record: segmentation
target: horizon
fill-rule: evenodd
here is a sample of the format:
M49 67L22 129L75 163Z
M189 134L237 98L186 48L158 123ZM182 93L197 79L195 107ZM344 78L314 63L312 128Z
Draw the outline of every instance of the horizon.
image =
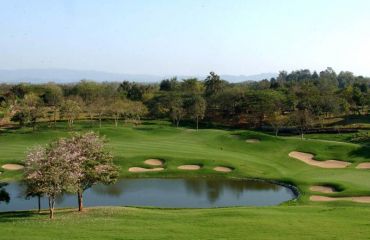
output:
M60 83L77 83L84 80L96 82L120 82L125 81L143 83L158 83L166 79L176 78L180 81L187 79L194 78L203 81L210 73L201 74L183 75L161 75L139 74L114 73L102 71L92 70L60 69L50 68L48 69L22 69L10 70L0 69L0 83L11 84L23 83L38 84L43 84L51 82ZM319 71L307 69L298 69L288 72L284 70L274 73L263 73L251 75L218 74L224 80L231 83L238 83L252 81L256 82L264 80L270 80L278 77L279 73L284 71L288 73L303 71L307 70L313 73L319 74L327 69L323 69ZM360 75L350 72L357 77L369 78L368 76ZM337 75L347 71L336 71L333 69Z
M27 69L65 69L69 70L164 76L185 75L202 75L212 71L222 75L255 75L263 73L277 73L282 70L289 71L304 69L320 71L330 66L337 71L350 71L357 75L370 76L370 70L367 65L370 48L367 44L370 40L370 16L366 13L370 6L370 1L358 0L350 3L346 1L324 1L296 2L289 0L277 3L272 1L255 2L235 1L231 3L224 1L181 1L171 2L163 0L155 3L143 0L133 2L99 1L31 1L17 0L2 3L0 11L0 27L2 31L0 69L8 70Z

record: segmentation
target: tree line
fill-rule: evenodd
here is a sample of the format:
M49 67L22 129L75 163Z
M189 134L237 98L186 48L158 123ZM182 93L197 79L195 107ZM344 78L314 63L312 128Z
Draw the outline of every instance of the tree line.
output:
M338 74L330 67L318 73L307 70L299 70L290 72L282 71L277 77L254 82L230 83L222 79L212 71L204 80L193 78L179 80L175 78L165 79L158 83L139 83L124 81L120 83L105 82L99 83L92 81L83 80L75 84L0 84L0 124L16 122L21 126L27 125L35 129L39 121L48 121L51 126L61 119L66 120L68 127L73 127L75 119L89 119L93 125L96 120L101 127L102 120L110 119L116 127L123 120L138 124L143 117L154 119L170 119L176 127L183 121L193 121L196 128L202 120L209 122L235 126L261 127L268 126L278 134L280 128L289 126L294 127L302 134L310 127L323 127L325 118L335 116L342 116L355 114L360 115L368 114L370 102L370 79L343 71Z

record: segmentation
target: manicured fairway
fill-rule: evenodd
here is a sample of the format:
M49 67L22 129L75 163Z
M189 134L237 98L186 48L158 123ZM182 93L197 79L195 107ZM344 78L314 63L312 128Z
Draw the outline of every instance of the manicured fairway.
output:
M360 145L348 143L317 140L302 140L291 137L276 137L252 131L232 131L209 129L202 129L197 132L186 128L174 128L166 122L146 122L139 127L121 126L116 128L111 124L105 123L102 129L94 129L107 137L110 147L115 155L115 161L121 168L121 177L174 177L178 176L241 177L263 178L289 182L298 186L302 194L298 201L286 203L282 206L259 208L244 208L240 207L223 209L181 210L144 209L138 208L92 208L81 214L69 210L62 213L57 212L56 220L52 222L48 221L46 216L35 215L30 213L6 213L0 214L1 239L66 239L66 236L75 239L166 239L216 239L370 239L370 204L363 204L346 202L324 203L315 203L308 200L312 193L309 189L311 185L324 184L332 184L343 190L329 196L353 196L370 195L370 170L355 169L358 163L370 161ZM0 165L8 163L21 163L27 149L35 144L47 142L60 136L67 136L68 132L65 128L65 123L60 123L55 130L45 126L34 132L25 129L8 131L0 133ZM312 152L318 160L334 159L347 161L353 163L346 169L324 169L310 166L287 155L292 151ZM134 173L128 172L129 167L149 167L143 161L151 158L164 160L164 171L158 172ZM4 171L0 177L0 181L18 179L22 174L18 171ZM178 170L179 165L195 164L203 167L199 170L193 171ZM217 172L212 169L217 166L227 166L235 169L229 173ZM74 129L88 131L90 127L89 123L79 124ZM249 143L245 139L259 139L261 142Z
M370 233L369 217L370 213L370 207L342 207L320 206L279 206L281 207L257 208L236 208L189 210L170 210L123 208L105 208L89 209L85 212L80 214L75 211L58 212L55 220L51 221L47 219L47 215L41 215L28 216L29 213L5 214L0 214L0 226L1 230L0 239L45 240L85 239L83 240L98 239L156 239L160 240L167 239L247 239L258 240L262 239L301 240L354 239L369 239Z
M360 146L355 144L315 140L301 140L297 138L279 138L261 133L250 131L230 131L210 129L195 131L191 129L180 128L176 129L165 122L147 122L138 127L122 126L116 128L111 124L105 124L102 129L97 128L93 129L108 138L110 147L115 155L115 161L121 168L121 177L156 176L170 177L177 176L206 176L249 177L281 180L294 183L305 193L311 184L330 183L340 185L344 190L336 195L340 196L351 195L361 195L370 194L370 171L355 169L356 163L370 161L361 154ZM60 123L57 129L52 129L45 126L35 132L24 129L7 132L0 134L0 164L11 163L20 163L24 158L26 150L37 144L44 143L61 136L66 136L70 133L65 129L65 123ZM323 160L328 159L337 159L352 162L352 165L344 169L325 169L309 166L287 155L294 150L313 153L317 159ZM143 162L150 158L156 158L163 159L165 170L161 172L135 173L128 172L129 167L149 167ZM199 171L186 171L177 169L177 167L185 164L199 164L203 166ZM220 165L234 167L234 171L228 174L213 171L213 167ZM22 177L20 172L4 171L0 178L5 179ZM75 130L89 131L91 125L86 123L75 126ZM260 143L249 143L244 140L254 138L260 139ZM301 200L305 201L307 196L303 195Z

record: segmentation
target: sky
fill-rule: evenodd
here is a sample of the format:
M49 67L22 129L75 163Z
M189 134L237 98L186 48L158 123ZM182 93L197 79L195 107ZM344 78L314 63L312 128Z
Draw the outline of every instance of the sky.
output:
M178 0L105 0L0 0L0 69L62 68L67 69L105 71L119 73L169 75L185 75L206 74L211 71L221 74L245 75L269 72L288 71L300 69L322 70L332 66L336 71L347 70L359 75L370 75L370 1L366 0Z

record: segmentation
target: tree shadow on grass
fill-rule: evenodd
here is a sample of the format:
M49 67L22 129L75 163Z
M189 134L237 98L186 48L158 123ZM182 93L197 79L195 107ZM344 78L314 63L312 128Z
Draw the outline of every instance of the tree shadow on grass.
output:
M350 154L354 156L360 157L367 158L370 160L370 144L365 144L367 145L363 145L359 148L355 150L351 151L351 153Z
M146 127L135 127L132 129L142 131L151 131L155 129L156 128Z
M49 215L49 211L48 209L44 209L40 212L36 211L38 210L20 211L0 212L0 223L20 221L28 220L32 220L39 221L39 220L44 221L50 220ZM62 208L58 208L55 212L56 216L60 215L61 216L66 214L77 213L76 209L72 209L66 208L67 209Z
M8 222L12 222L16 220L24 220L24 218L28 218L37 215L47 215L47 213L39 213L41 214L31 211L19 211L15 212L6 212L0 213L0 223Z

